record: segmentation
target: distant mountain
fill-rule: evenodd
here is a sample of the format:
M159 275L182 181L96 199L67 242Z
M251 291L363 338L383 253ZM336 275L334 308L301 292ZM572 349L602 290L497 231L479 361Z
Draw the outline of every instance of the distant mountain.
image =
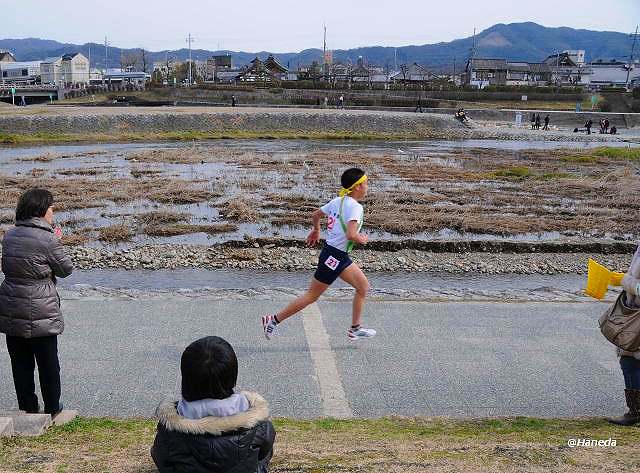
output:
M616 32L603 32L562 27L558 28L549 28L530 22L525 23L497 24L476 35L476 57L504 58L510 60L519 60L532 62L541 61L551 54L566 49L585 49L587 61L598 59L625 59L629 54L631 42L628 34ZM394 64L417 62L435 70L451 70L455 60L459 72L464 67L474 43L473 36L448 42L418 46L390 47L375 46L333 51L334 61L355 63L361 55L367 63L393 68ZM105 45L89 43L83 45L65 44L50 40L28 38L24 39L0 39L0 49L11 50L21 61L36 60L78 51L91 58L92 67L104 67ZM292 69L321 60L322 54L320 49L309 49L294 53L274 53L275 57L282 63ZM231 54L235 65L245 65L257 56L263 59L272 53L265 51L256 52L214 51L194 49L191 57L196 60L205 60L212 55ZM149 62L161 62L167 58L183 60L188 59L188 49L149 52ZM108 47L107 67L119 67L121 54L126 55L136 53L137 49L124 49Z

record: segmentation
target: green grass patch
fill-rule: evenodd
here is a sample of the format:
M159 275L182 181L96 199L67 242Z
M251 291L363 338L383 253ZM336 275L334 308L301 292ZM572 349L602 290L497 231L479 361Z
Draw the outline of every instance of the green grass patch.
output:
M621 160L627 160L636 161L640 160L640 148L626 148L604 147L600 147L591 151L591 155L594 156L607 158Z
M498 170L490 174L494 177L498 177L518 179L526 179L534 176L533 172L530 168L523 166L513 166L515 167L503 168Z
M517 180L519 181L528 179L545 180L551 180L571 178L576 177L572 174L564 172L555 172L537 173L528 167L522 166L515 166L513 167L503 168L488 174L488 178L505 178L511 180Z
M568 163L583 164L594 164L598 162L598 156L566 156L561 158L561 161Z

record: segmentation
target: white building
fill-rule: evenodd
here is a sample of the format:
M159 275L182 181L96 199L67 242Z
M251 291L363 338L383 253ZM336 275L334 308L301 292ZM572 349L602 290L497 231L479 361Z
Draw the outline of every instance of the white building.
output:
M89 84L89 61L82 53L64 54L59 57L48 58L41 62L40 67L41 79L43 84L65 84L70 85L85 84Z
M566 54L575 64L580 66L585 64L585 50L564 50L561 54Z

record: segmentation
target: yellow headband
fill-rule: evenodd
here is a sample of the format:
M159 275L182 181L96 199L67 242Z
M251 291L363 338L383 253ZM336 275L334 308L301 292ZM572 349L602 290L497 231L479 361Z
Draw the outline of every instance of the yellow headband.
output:
M355 187L356 187L364 182L368 179L367 175L365 174L353 184L348 188L342 188L339 192L339 197L343 197L351 193Z

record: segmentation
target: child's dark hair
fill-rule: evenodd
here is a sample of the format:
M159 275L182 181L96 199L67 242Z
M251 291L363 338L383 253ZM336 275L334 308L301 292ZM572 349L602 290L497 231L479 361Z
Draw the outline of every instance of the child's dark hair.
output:
M189 402L204 399L223 399L231 396L237 381L238 371L238 364L236 355L231 345L225 340L216 336L208 336L193 342L184 351L181 358L182 392L183 399Z
M53 195L46 189L33 188L26 191L20 196L16 209L16 221L24 221L36 217L40 218L44 217L47 212L49 207L53 205Z
M346 189L350 188L352 185L365 175L365 173L362 169L356 168L349 168L342 173L341 180L341 186Z

